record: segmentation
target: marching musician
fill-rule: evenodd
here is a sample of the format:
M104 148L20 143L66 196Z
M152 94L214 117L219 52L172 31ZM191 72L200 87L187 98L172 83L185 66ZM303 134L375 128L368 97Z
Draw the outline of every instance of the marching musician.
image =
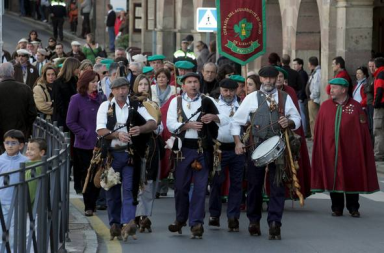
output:
M219 143L215 146L214 155L214 174L211 185L211 191L209 203L209 210L210 214L209 223L210 226L220 226L220 218L222 206L221 193L222 185L226 178L226 169L229 168L230 184L227 210L228 226L229 231L239 232L239 226L240 208L242 197L242 186L243 172L245 161L245 155L241 154L237 155L235 152L235 144L230 129L230 124L224 124L223 120L221 120L219 128L218 139ZM238 84L235 80L229 79L225 79L220 82L220 96L216 105L222 118L226 118L227 122L231 120L235 112L239 106L238 99L236 95Z
M139 136L143 133L149 133L157 128L157 124L155 120L147 111L144 107L135 107L135 103L129 99L129 83L126 78L120 77L112 82L110 86L114 97L111 101L107 101L101 104L97 114L97 134L100 136L105 136L105 139L110 140L110 153L113 159L112 166L115 171L120 173L121 183L112 187L106 192L108 211L109 223L111 227L110 231L112 239L121 235L121 227L135 218L136 207L133 202L135 197L133 193L135 181L134 180L135 175L133 167L131 163L132 157L127 151L131 146L131 138ZM139 126L131 126L132 121L136 121L136 117L141 117L147 122ZM113 131L122 126L121 130ZM130 123L128 119L132 119ZM134 108L132 111L131 106Z
M151 226L152 222L148 217L152 215L153 205L156 195L157 182L159 171L160 149L164 150L159 141L159 134L161 134L163 127L161 123L161 114L158 105L149 99L152 97L150 80L143 74L139 74L135 80L133 87L134 97L133 99L139 101L140 105L147 108L148 104L153 108L148 110L147 110L150 115L155 118L158 123L158 127L154 132L148 142L141 145L147 145L147 150L145 153L145 176L141 176L145 181L141 183L142 187L138 195L138 200L139 202L136 211L136 222L140 228L140 232L144 232L146 229L150 232L152 231Z
M175 170L175 195L176 217L175 222L168 227L170 232L175 232L182 233L182 227L186 225L188 219L193 238L201 238L204 231L203 227L205 212L205 200L209 169L207 163L209 156L208 146L212 144L212 139L217 138L217 133L218 127L216 123L220 121L217 109L213 102L210 98L204 96L199 93L200 86L199 75L195 73L187 73L182 78L184 93L171 101L167 115L167 127L171 133L177 133L177 137L182 141L181 155L176 156L175 163L177 164ZM192 178L194 186L192 192L191 201L189 195Z
M252 135L250 138L251 143L250 152L252 151L264 141L274 136L280 136L285 128L290 128L294 130L300 127L301 120L300 115L295 106L291 98L285 92L277 90L275 86L278 71L272 66L267 66L260 69L259 74L262 83L261 89L248 95L243 101L238 110L234 114L231 125L231 132L234 137L236 145L235 152L239 155L245 153L245 145L241 142L240 135L240 130L241 126L245 125L250 117ZM284 156L279 156L281 157L268 165L271 193L268 208L269 239L281 239L280 230L285 198L285 187L281 180L284 167ZM260 223L263 199L262 198L265 170L267 166L256 167L250 159L247 174L248 184L247 207L247 215L250 222L248 230L251 235L261 235L260 227Z

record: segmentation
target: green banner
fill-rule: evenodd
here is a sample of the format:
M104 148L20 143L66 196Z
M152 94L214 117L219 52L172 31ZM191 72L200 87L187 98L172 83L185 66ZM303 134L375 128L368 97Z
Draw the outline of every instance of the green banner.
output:
M230 48L232 52L239 54L250 54L256 49L261 45L258 42L258 41L253 42L250 47L244 48L238 47L232 42L228 40L228 44L227 42L226 47Z

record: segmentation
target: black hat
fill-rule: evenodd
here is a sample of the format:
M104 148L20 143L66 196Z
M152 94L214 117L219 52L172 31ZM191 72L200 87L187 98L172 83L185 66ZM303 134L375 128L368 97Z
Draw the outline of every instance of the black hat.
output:
M234 80L227 78L225 79L224 79L219 83L220 87L230 89L237 89L238 87L238 82Z
M196 73L192 72L190 72L181 77L181 82L184 82L185 79L189 77L196 77L200 82L200 75Z
M279 72L275 67L271 66L264 66L266 67L262 67L259 71L259 76L264 77L277 77L279 73Z
M110 85L110 87L111 89L116 88L118 88L122 86L128 86L130 85L127 79L123 77L119 77L113 81Z

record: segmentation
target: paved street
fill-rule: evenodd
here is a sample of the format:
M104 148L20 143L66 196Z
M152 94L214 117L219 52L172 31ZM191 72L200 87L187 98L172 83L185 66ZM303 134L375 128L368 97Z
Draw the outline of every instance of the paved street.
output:
M332 217L330 207L331 203L328 194L316 194L307 199L305 207L301 208L296 201L293 208L291 201L286 201L283 223L281 241L268 241L268 229L265 216L262 220L262 237L251 237L247 232L248 221L244 212L241 216L239 233L227 233L226 218L224 214L221 218L221 228L208 228L208 213L206 217L205 233L202 240L191 240L188 226L183 229L183 235L179 235L168 232L167 226L175 219L174 198L170 196L155 201L154 213L152 218L153 232L149 233L138 234L138 240L134 241L130 238L128 242L110 241L107 225L107 211L97 211L97 217L88 218L92 225L96 226L99 240L99 252L191 252L289 252L302 253L320 252L355 253L366 252L375 253L383 252L384 244L382 237L384 233L383 219L384 199L384 191L373 194L361 196L360 200L361 208L361 218L351 218L345 210L344 217ZM72 199L78 207L82 207L81 196L72 194ZM384 175L379 178L381 189L384 189Z
M23 37L28 39L29 32L32 30L37 30L39 39L40 38L45 48L48 44L48 40L52 35L52 29L50 25L48 30L46 29L47 25L36 27L35 23L43 25L43 23L38 21L33 21L32 23L30 19L22 19L17 16L11 14L7 14L3 16L3 28L2 33L4 45L3 44L4 49L8 51L12 54L16 50L17 42ZM64 51L66 52L70 50L70 44L64 40Z

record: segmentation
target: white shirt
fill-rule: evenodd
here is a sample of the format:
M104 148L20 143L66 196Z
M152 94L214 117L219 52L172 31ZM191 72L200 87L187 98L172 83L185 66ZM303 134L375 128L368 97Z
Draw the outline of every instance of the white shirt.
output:
M107 101L103 102L100 106L97 114L96 131L101 129L105 129L107 124L107 115L109 104L112 103L110 104L116 103L115 109L116 117L117 122L114 128L115 129L125 124L128 118L129 114L129 98L127 98L126 104L125 104L122 109L116 102L115 98L114 98L110 101L112 102ZM146 121L152 120L156 121L155 120L148 112L145 108L146 107L139 107L137 111ZM111 143L111 147L120 146L126 146L127 144L117 139L113 139ZM128 128L124 127L118 130L116 131L118 132L126 132L127 134L127 129Z
M240 135L241 126L245 125L248 119L248 117L251 113L255 112L258 107L258 102L257 95L259 91L252 93L245 97L245 98L236 112L232 118L231 126L231 135ZM301 124L301 119L300 115L295 106L290 96L287 95L285 106L285 115L289 115L287 118L293 121L295 125L294 131L299 128ZM275 92L272 96L278 105L278 92ZM269 101L265 102L270 105Z
M218 109L220 117L219 131L217 140L223 143L234 143L234 140L232 135L231 134L231 129L230 124L233 120L233 117L230 117L231 111L235 112L239 107L239 103L235 100L232 105L229 105L222 100L220 99L217 103L215 100L215 104Z
M362 87L365 85L366 81L365 77L364 79L359 82L358 83L355 88L353 92L353 99L360 103L361 103L362 99L361 92Z

